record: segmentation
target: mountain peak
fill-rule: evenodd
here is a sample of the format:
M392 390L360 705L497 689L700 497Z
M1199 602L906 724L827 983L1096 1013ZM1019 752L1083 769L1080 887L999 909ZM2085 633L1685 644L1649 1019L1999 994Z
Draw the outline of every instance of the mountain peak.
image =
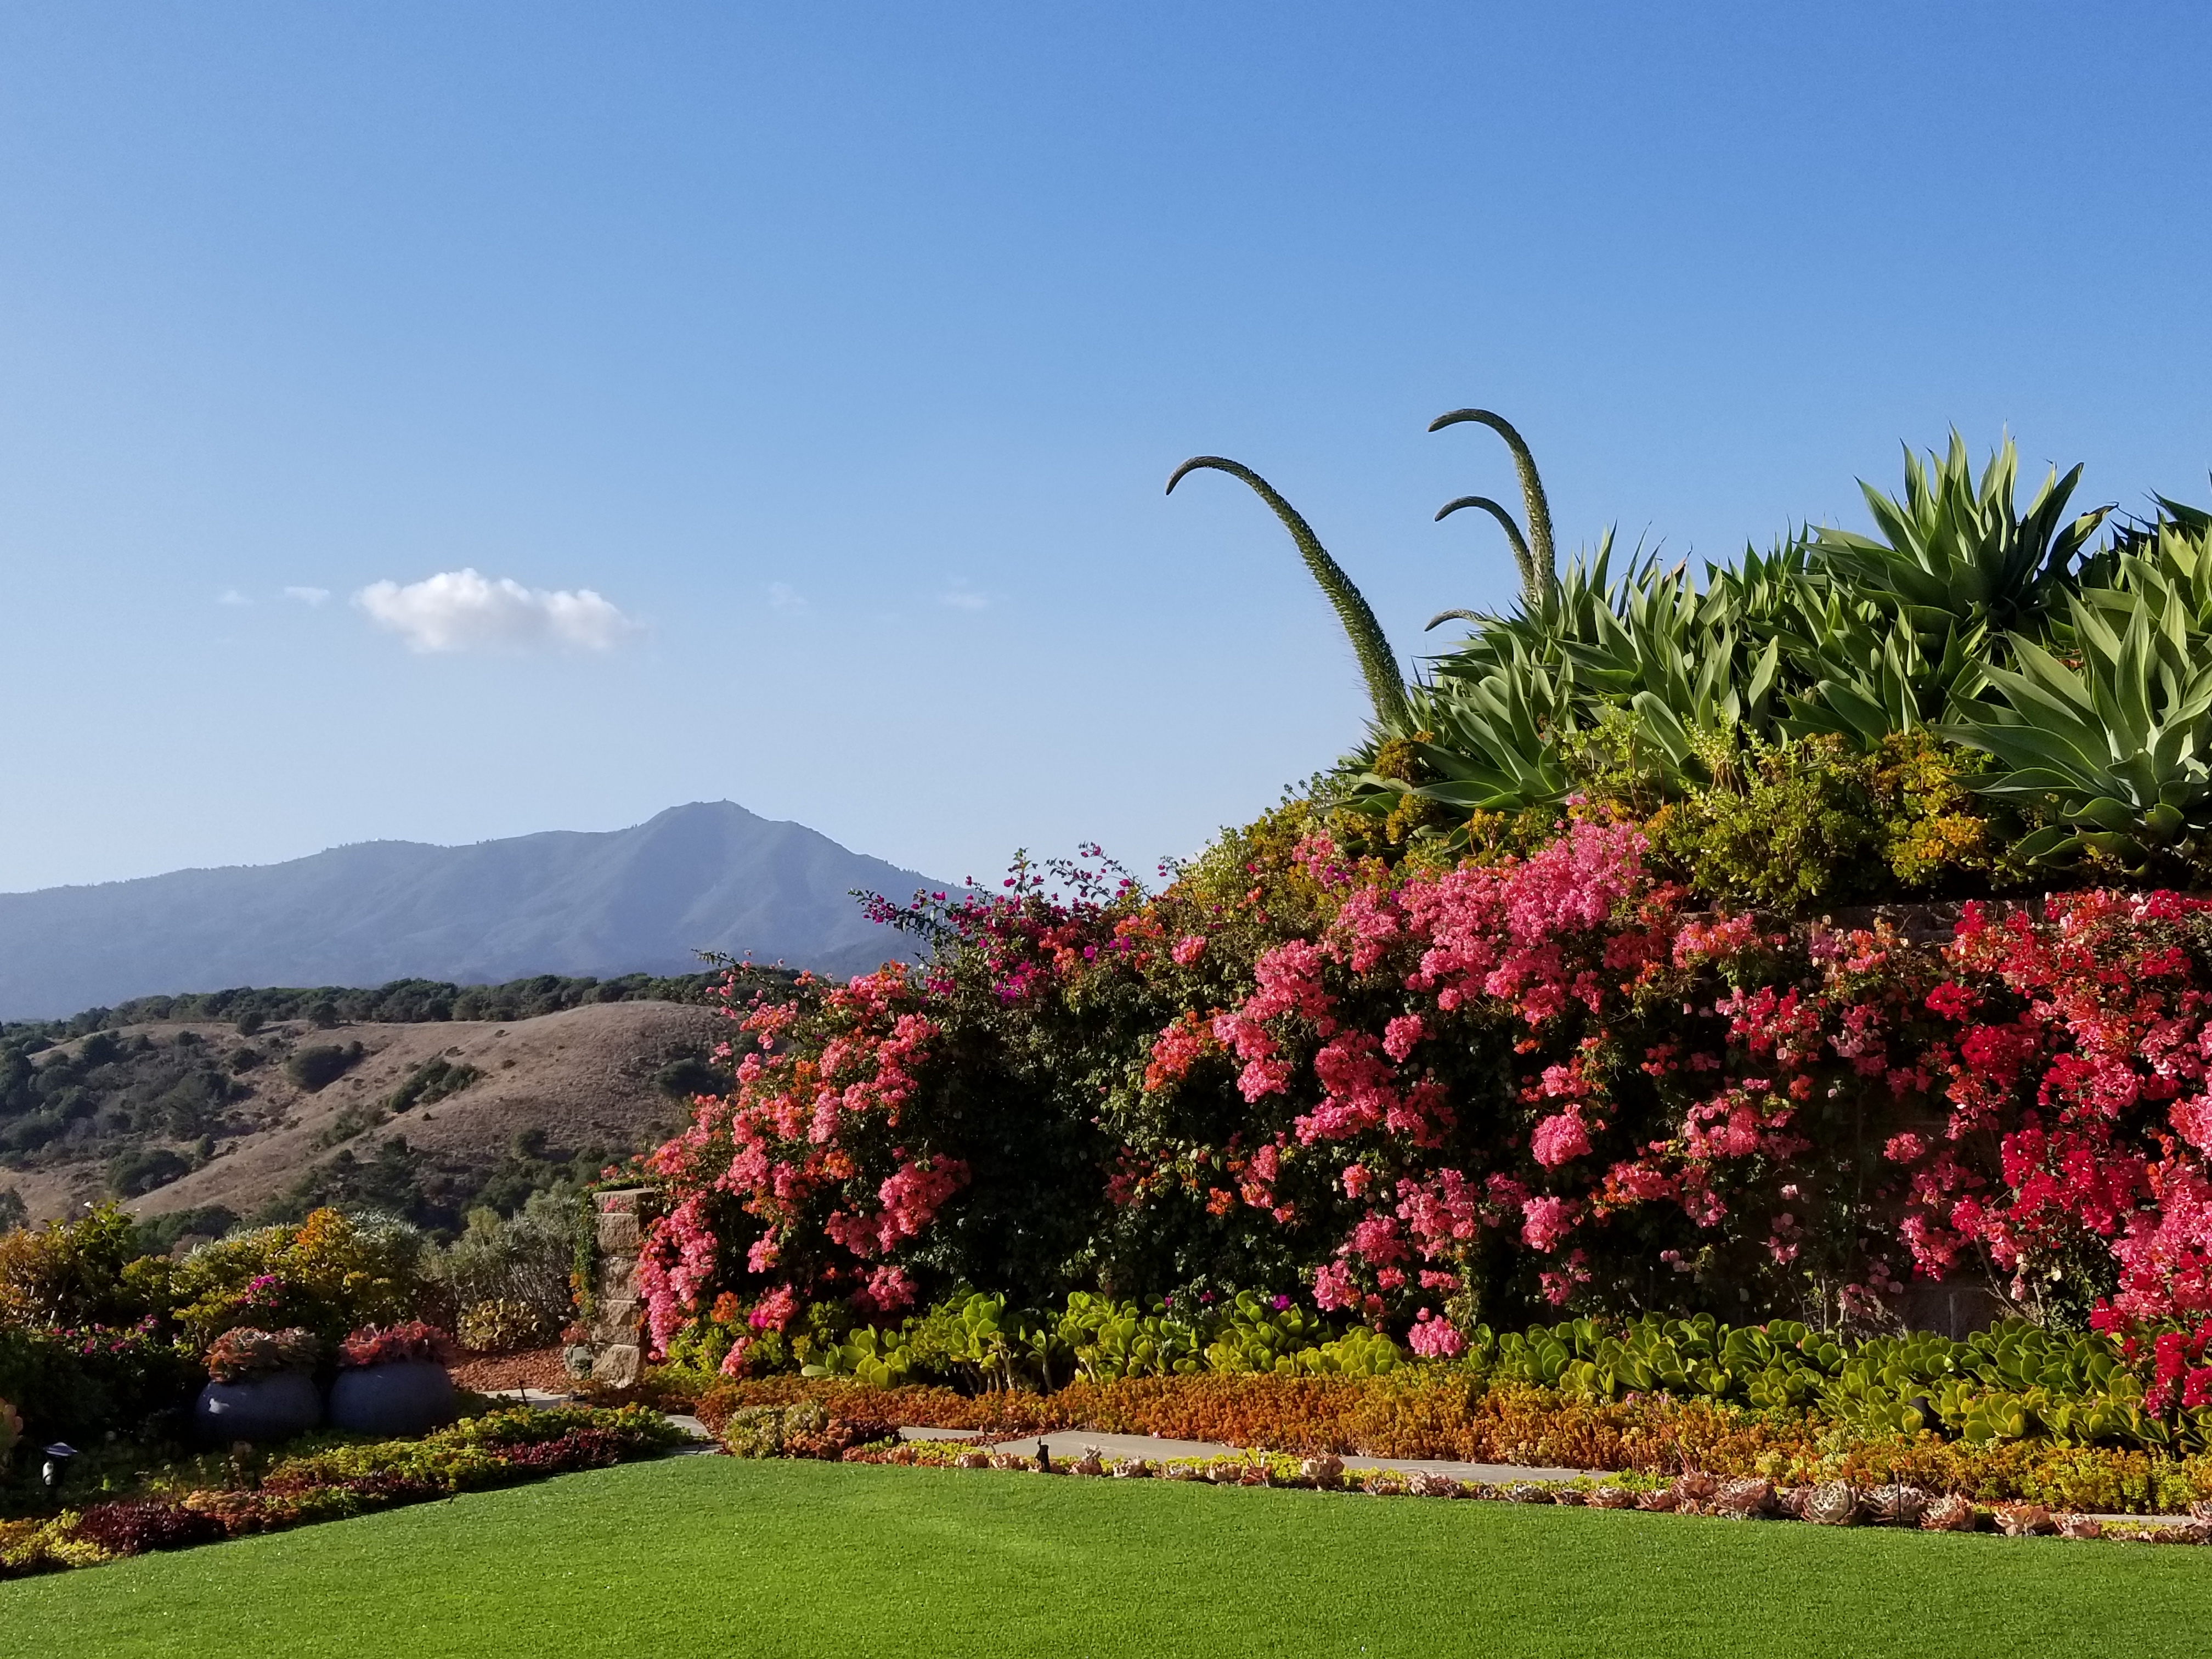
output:
M905 939L867 920L849 893L858 888L898 895L944 884L849 850L800 823L766 819L728 800L673 805L638 826L609 832L550 831L450 848L392 841L356 843L276 865L190 870L101 885L0 895L0 1018L53 1018L141 995L230 985L369 985L410 976L480 984L544 973L600 975L696 971L702 951L848 974L910 955Z

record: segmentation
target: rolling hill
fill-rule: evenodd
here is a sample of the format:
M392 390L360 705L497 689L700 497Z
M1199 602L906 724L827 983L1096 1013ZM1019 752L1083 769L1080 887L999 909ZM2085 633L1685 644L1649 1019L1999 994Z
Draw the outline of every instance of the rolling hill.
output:
M186 1212L222 1216L212 1232L241 1218L295 1218L319 1202L362 1205L450 1230L476 1202L511 1210L530 1188L592 1176L603 1161L653 1146L684 1120L690 1091L719 1085L704 1057L730 1029L714 1006L636 1000L591 1004L523 1019L343 1023L325 1029L296 1019L259 1027L247 1038L228 1022L201 1018L133 1021L54 1043L0 1045L0 1076L37 1077L45 1110L10 1116L0 1102L0 1212L21 1206L30 1222L79 1213L88 1201L119 1196L143 1218Z

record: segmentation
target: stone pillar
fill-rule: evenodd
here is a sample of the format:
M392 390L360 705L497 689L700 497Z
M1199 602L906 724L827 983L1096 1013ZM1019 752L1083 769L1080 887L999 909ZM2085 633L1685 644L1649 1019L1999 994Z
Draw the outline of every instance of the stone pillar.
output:
M642 1306L636 1288L637 1261L642 1241L643 1218L640 1211L653 1189L636 1188L603 1191L593 1195L598 1263L592 1291L593 1311L586 1333L591 1355L591 1380L623 1389L636 1382L643 1364Z

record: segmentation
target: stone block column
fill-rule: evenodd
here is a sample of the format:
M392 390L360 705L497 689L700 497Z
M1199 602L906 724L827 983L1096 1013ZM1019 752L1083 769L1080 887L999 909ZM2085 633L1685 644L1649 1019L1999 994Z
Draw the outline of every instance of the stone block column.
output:
M636 1382L643 1364L642 1305L637 1291L636 1272L644 1224L641 1208L652 1195L652 1188L635 1188L602 1191L593 1195L598 1263L592 1291L593 1310L586 1330L592 1381L626 1388Z

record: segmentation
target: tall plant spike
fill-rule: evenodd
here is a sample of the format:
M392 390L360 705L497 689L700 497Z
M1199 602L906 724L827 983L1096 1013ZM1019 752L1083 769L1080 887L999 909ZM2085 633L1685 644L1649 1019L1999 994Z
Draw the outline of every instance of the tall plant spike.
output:
M1469 495L1455 499L1437 511L1435 520L1439 522L1461 508L1474 507L1487 511L1498 523L1509 539L1522 580L1524 594L1534 592L1536 582L1535 569L1529 547L1516 521L1504 507L1492 499L1478 495Z
M1556 560L1551 517L1545 493L1530 448L1510 422L1490 410L1464 408L1438 416L1428 428L1431 433L1463 422L1484 424L1500 434L1513 456L1523 496L1528 522L1528 539L1534 574L1527 597L1532 607L1557 586Z
M1462 607L1443 611L1432 617L1424 628L1424 633L1431 631L1446 621L1456 619L1465 621L1472 624L1479 624L1486 619L1480 613Z
M1379 724L1390 731L1409 731L1409 711L1399 665L1383 630L1361 592L1327 551L1304 518L1264 478L1240 463L1220 457L1198 455L1184 462L1170 477L1165 489L1170 495L1186 475L1200 468L1220 471L1243 480L1268 505L1290 533L1305 564L1336 612L1358 658Z

